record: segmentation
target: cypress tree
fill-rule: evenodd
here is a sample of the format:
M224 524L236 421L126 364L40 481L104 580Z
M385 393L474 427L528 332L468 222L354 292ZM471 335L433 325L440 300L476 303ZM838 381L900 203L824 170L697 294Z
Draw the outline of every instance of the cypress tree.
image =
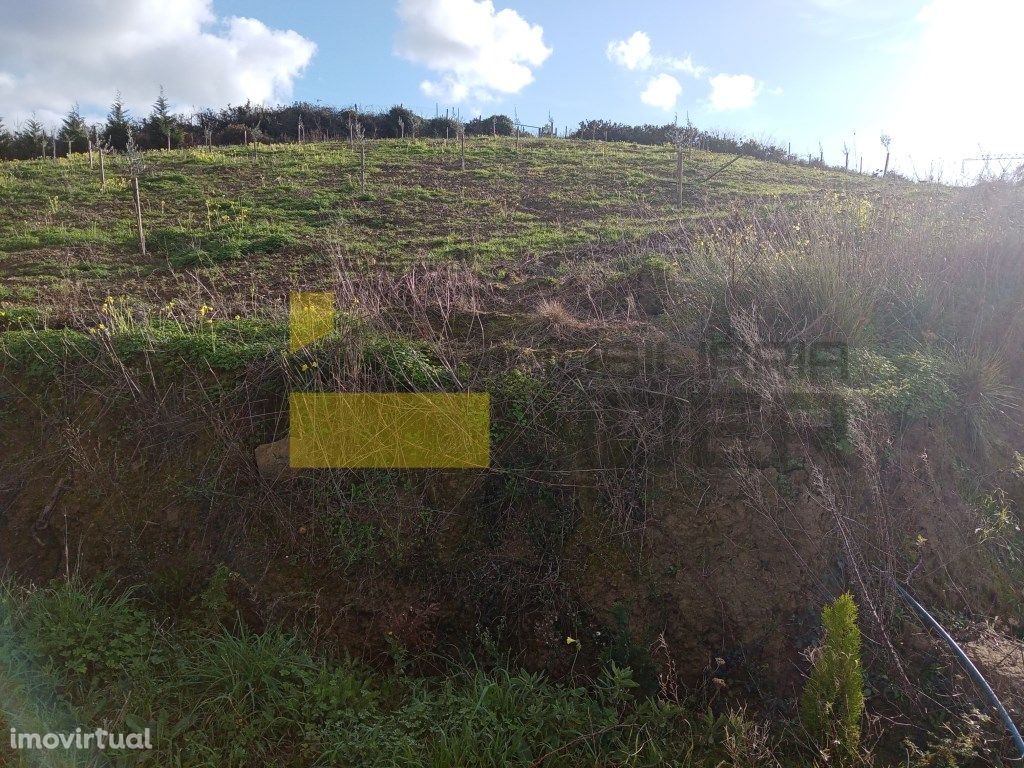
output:
M81 116L77 103L71 109L63 121L59 136L60 140L68 147L69 153L77 150L84 151L87 147L87 129L84 120Z
M825 632L824 640L804 690L800 708L801 719L807 731L821 747L830 750L841 764L856 757L860 738L860 723L864 708L864 679L860 656L861 636L857 621L857 607L851 594L845 592L823 610L822 621ZM837 747L838 754L830 748Z
M111 106L103 133L106 140L113 148L124 151L132 132L129 112L124 105L120 92L117 92L114 102Z
M154 139L159 139L160 146L166 143L166 149L171 150L172 137L175 133L176 124L163 88L161 84L159 95L153 106L153 110L149 119L149 131ZM153 141L154 146L157 141Z
M33 116L26 123L19 135L20 142L29 145L29 154L26 156L33 156L38 151L39 155L45 157L45 151L47 139L45 130L41 123Z

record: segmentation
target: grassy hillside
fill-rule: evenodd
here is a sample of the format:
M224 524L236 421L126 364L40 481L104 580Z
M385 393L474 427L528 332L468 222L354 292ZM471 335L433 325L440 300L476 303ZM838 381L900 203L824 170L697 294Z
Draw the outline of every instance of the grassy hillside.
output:
M100 188L98 164L91 170L85 154L57 160L6 164L0 182L6 204L0 222L0 251L4 252L5 299L67 308L114 293L130 293L155 303L182 293L176 270L194 269L212 289L241 301L254 286L264 301L278 300L287 289L329 287L341 257L363 265L407 265L421 261L465 263L486 276L508 282L557 267L583 248L606 248L677 230L699 216L729 214L775 203L794 203L822 193L873 194L871 180L796 166L771 165L742 158L709 184L697 183L730 159L696 150L686 160L687 205L676 207L674 149L611 143L523 140L520 152L514 140L474 138L468 142L463 172L456 141L372 142L368 151L365 192L359 190L359 154L346 144L262 146L257 156L242 147L148 153L141 188L150 258L137 257L134 213L120 158L111 159L107 188Z
M1009 748L949 659L895 598L892 579L905 583L986 660L1021 649L1024 451L1018 383L1024 367L1024 191L999 184L960 190L692 151L686 155L682 205L677 198L674 148L598 142L471 137L463 166L456 141L367 141L363 175L359 149L343 143L147 152L140 187L148 253L140 255L124 157L107 157L105 186L87 156L0 164L0 553L8 574L1 600L7 723L23 729L32 718L155 729L160 762L194 765L687 765L998 760ZM277 457L288 435L289 392L489 392L491 467L477 470L292 470ZM330 291L340 312L325 339L288 353L288 295L294 291ZM985 669L1016 713L1023 683L996 663ZM822 608L845 591L843 621L822 634ZM867 712L820 698L863 690Z

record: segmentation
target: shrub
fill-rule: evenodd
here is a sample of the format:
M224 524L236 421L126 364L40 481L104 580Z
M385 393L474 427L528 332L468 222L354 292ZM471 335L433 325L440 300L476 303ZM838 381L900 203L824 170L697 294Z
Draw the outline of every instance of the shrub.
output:
M863 393L872 404L893 415L910 420L943 413L955 403L955 395L949 383L950 374L947 360L925 349L904 354L886 355L872 349L853 349L850 358L851 383Z
M492 133L502 136L512 136L514 129L514 124L511 118L505 115L495 114L488 117L480 117L472 119L467 123L465 128L467 135L492 135Z
M860 723L864 708L864 680L860 657L861 638L857 622L857 608L852 596L845 592L823 610L822 621L825 632L824 641L802 696L800 711L802 723L809 734L824 751L834 744L841 757L849 758L856 754L860 738Z

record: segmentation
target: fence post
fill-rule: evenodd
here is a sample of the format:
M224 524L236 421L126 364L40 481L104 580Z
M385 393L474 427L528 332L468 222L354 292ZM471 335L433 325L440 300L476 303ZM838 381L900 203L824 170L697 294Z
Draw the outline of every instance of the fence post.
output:
M681 146L677 145L676 161L677 193L677 205L681 208L683 204L683 151Z
M146 256L146 244L144 235L140 193L138 175L133 175L133 186L134 200L136 208L138 232L141 255Z

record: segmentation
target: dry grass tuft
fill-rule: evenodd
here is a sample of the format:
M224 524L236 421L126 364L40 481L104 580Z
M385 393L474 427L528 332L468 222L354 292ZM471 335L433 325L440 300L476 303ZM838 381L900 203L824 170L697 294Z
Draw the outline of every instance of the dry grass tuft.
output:
M534 315L539 325L558 335L563 335L579 329L584 326L565 306L562 302L556 299L546 298L540 301L535 308Z

